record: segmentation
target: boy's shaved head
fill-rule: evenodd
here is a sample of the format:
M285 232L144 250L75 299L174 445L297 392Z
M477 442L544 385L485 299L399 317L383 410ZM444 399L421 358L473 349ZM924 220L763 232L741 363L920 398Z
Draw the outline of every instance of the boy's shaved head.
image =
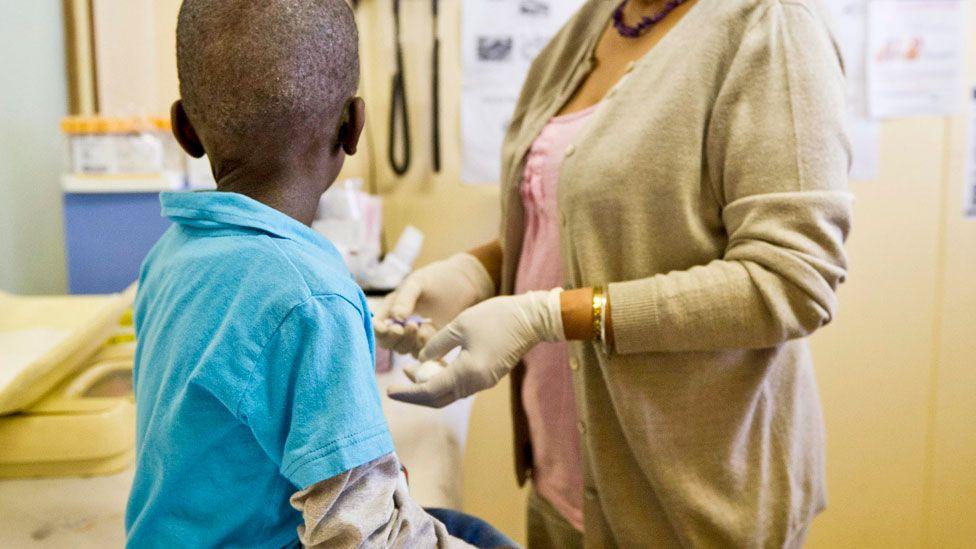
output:
M239 156L255 145L266 147L304 135L312 139L334 138L344 108L358 86L359 72L357 29L352 12L345 0L183 0L177 27L177 59L182 105L209 154Z

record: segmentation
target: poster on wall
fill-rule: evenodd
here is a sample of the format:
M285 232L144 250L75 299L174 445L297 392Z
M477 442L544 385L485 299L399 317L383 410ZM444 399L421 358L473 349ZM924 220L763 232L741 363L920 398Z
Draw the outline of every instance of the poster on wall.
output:
M959 95L963 83L965 10L962 0L872 0L869 5L869 23L867 68L869 109L872 116L883 118L913 116L946 116L957 114L960 106Z
M851 143L852 159L849 174L850 179L856 181L874 181L879 178L881 127L878 121L864 117L848 114L848 135Z
M836 37L844 59L845 77L847 85L848 131L852 147L852 163L849 177L854 180L865 181L876 180L878 176L880 149L880 123L869 116L867 102L867 77L866 73L868 0L828 0L827 5L830 10L834 25Z
M462 80L461 101L462 181L471 184L497 184L500 178L500 153L502 141L516 103L523 82L531 62L551 38L582 4L582 0L465 0L461 6Z
M964 179L963 212L964 217L968 219L976 219L976 88L970 89L969 114L967 121L968 125L968 136L965 147Z

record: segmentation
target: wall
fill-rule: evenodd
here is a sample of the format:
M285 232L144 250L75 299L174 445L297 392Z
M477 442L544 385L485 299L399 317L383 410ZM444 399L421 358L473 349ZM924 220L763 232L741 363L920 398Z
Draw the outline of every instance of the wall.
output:
M58 0L39 0L26 2L0 2L0 49L4 58L4 67L0 74L0 176L0 289L18 293L63 293L66 288L59 177L63 152L59 135L59 121L67 109L62 6Z
M828 429L829 510L814 524L810 547L971 547L976 537L973 509L976 504L976 429L976 286L976 220L962 219L965 122L962 116L952 119L917 118L886 122L883 132L880 180L873 182L851 182L856 197L855 228L849 246L852 262L849 283L842 289L840 316L835 324L813 339ZM976 84L976 8L967 1L969 83Z
M976 537L976 471L973 466L976 462L976 392L976 220L963 220L960 215L963 205L962 185L965 155L972 156L972 151L966 152L966 123L962 118L947 123L947 179L942 191L942 225L939 245L940 261L940 282L936 293L939 311L933 355L935 359L930 382L929 433L927 448L925 502L929 508L923 524L931 547L971 547ZM976 17L976 3L970 2L968 19L969 83L976 87Z
M150 114L158 110L159 99L157 95L161 80L170 76L156 70L157 49L154 38L157 18L146 15L153 14L152 8L157 2L117 0L97 0L92 2L96 67L96 79L98 90L98 105L100 113L112 116Z
M884 124L880 178L871 182L851 182L857 199L855 228L849 246L852 263L849 281L841 290L841 312L835 323L815 336L813 343L827 424L829 509L813 526L809 547L967 547L976 539L976 473L972 472L976 457L976 283L976 221L961 220L961 150L965 143L962 117L952 120L923 118L894 121ZM490 239L498 229L497 189L458 184L458 53L457 49L459 0L442 0L444 172L430 174L428 147L430 2L403 0L408 96L411 109L415 165L406 178L394 179L386 162L386 132L392 52L390 0L362 0L359 14L364 56L363 94L368 104L367 148L348 164L346 174L370 176L385 196L387 233L394 238L406 223L416 224L428 234L424 262ZM524 540L524 492L516 487L512 476L507 383L477 397L465 465L465 508ZM156 100L161 109L176 95L171 37L178 0L159 0L143 10L155 19ZM969 0L971 81L976 83L976 2Z

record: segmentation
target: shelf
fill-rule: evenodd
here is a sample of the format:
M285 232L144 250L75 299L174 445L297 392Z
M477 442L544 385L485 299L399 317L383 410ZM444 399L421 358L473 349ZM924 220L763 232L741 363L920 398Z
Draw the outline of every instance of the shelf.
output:
M66 193L108 194L115 193L143 193L184 190L186 187L182 174L146 174L92 175L67 174L62 176L61 181L62 190Z

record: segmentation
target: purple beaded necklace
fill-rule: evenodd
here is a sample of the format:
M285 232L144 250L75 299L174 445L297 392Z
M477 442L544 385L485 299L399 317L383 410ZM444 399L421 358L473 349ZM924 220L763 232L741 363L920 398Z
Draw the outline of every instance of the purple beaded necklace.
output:
M623 19L623 12L628 0L623 0L619 6L614 10L612 17L614 26L620 35L626 38L637 38L644 34L650 28L661 21L676 8L687 0L669 0L661 10L652 16L644 16L640 23L635 26L630 26L625 23Z

